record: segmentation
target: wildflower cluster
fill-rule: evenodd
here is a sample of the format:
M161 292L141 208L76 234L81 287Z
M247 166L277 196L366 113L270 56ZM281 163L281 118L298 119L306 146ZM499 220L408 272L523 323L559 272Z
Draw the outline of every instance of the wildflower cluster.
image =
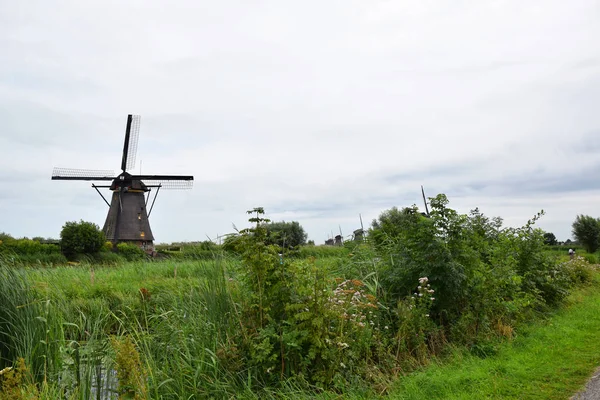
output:
M434 300L435 302L435 297L433 297L435 291L431 288L427 277L419 278L419 284L417 287L417 291L412 294L411 298L411 303L409 306L409 310L418 309L426 310L428 311L431 307ZM428 312L421 315L423 317L430 317Z
M565 263L564 262L562 266L567 273L571 281L575 284L582 284L592 281L594 269L598 267L589 263L584 257L580 256L576 256Z
M345 321L349 321L354 327L361 329L368 326L375 327L375 316L374 312L377 308L375 296L365 292L365 284L359 280L354 279L352 280L338 280L338 284L329 298L330 307Z

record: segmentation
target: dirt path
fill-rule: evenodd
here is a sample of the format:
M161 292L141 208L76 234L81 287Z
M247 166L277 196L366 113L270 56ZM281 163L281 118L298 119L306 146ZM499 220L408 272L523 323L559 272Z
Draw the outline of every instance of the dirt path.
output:
M574 395L570 400L596 400L600 399L600 367L594 373L588 382L584 390Z

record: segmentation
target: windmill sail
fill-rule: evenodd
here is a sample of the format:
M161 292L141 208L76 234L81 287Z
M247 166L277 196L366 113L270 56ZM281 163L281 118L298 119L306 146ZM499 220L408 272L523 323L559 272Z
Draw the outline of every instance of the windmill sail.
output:
M128 115L126 130L123 153L121 167L122 171L124 172L133 170L135 166L136 156L138 144L141 119L140 115Z
M54 167L52 175L52 180L111 180L115 179L115 175L114 171L108 170L100 170L80 169L66 168Z

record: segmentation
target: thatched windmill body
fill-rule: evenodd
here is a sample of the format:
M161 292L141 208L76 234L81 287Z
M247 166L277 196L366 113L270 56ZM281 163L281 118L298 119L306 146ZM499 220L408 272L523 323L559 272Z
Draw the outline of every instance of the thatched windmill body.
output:
M160 189L191 189L193 182L193 176L177 175L136 175L129 172L135 167L135 161L139 136L140 116L128 115L125 136L120 174L116 176L113 171L60 168L54 168L51 180L112 181L110 185L92 185L103 199L109 208L103 229L106 238L112 242L114 248L118 242L126 242L138 245L148 251L152 251L154 238L149 223L149 217ZM110 204L98 189L107 187L112 193ZM152 189L156 189L152 202L148 211L148 203Z

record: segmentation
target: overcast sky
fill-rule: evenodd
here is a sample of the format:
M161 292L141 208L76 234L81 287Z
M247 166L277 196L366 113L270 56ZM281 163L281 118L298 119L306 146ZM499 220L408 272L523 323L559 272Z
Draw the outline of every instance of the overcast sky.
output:
M151 174L193 174L195 179L192 191L161 191L150 219L156 241L206 240L247 226L246 210L262 205L273 220L299 221L317 244L342 230L345 237L360 226L359 212L365 225L391 206L422 205L420 184L429 196L445 192L452 207L464 213L476 207L489 216L502 216L509 227L521 225L542 208L547 212L538 225L564 240L571 236L571 224L577 214L600 215L600 2L592 0L488 1L365 0L265 1L0 0L0 230L19 236L58 237L64 222L85 219L102 227L108 208L88 182L50 181L53 167L119 170L127 113L142 115L136 171Z

